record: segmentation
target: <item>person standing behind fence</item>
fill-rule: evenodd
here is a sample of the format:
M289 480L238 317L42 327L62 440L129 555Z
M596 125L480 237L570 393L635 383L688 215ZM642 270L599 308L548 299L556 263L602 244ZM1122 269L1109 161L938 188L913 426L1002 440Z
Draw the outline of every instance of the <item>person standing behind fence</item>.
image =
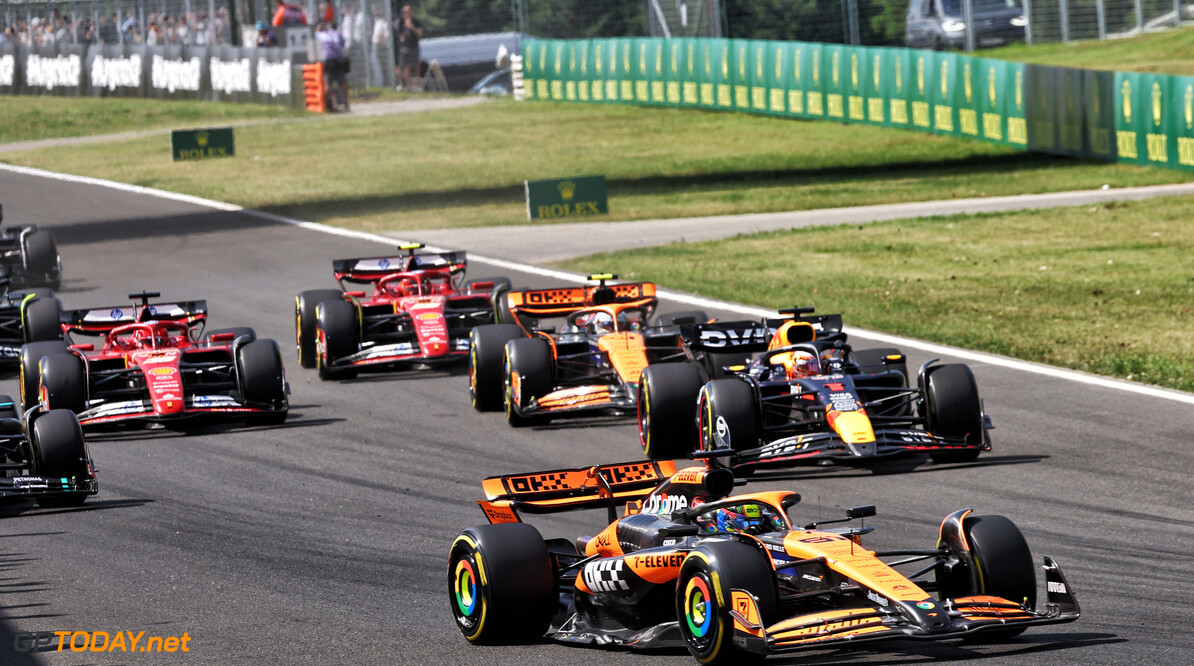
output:
M383 73L380 59L382 51L390 41L390 27L388 22L384 19L382 7L375 5L372 9L373 27L371 41L370 63L374 81L379 85L384 85Z
M349 59L345 56L344 45L344 39L333 23L322 21L319 25L319 30L316 35L320 48L321 58L324 65L324 74L328 97L328 108L336 111L340 105L345 111L349 111L348 85L347 76L350 70Z
M284 0L277 0L277 8L273 20L273 27L288 26L303 26L307 25L307 17L302 8L297 5L289 3Z
M279 46L279 42L276 36L269 29L269 25L264 21L258 21L256 24L257 35L255 44L257 48L273 48Z
M412 89L412 81L417 82L420 57L419 41L423 35L423 27L421 22L413 17L413 10L411 5L404 5L397 20L394 28L396 59L396 73L401 81L399 89Z

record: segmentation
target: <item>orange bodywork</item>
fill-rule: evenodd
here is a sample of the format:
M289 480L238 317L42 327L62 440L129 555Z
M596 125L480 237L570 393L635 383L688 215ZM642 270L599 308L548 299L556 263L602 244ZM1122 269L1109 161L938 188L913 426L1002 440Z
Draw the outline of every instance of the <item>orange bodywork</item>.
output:
M627 383L638 383L642 372L648 364L645 348L645 341L642 333L632 332L617 332L604 335L598 341L598 349L607 354L611 364L620 377Z

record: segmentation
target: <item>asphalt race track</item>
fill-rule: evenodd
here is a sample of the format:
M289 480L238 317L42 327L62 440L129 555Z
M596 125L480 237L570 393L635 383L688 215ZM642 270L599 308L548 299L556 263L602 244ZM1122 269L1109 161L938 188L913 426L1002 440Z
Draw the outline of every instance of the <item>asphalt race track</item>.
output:
M42 510L31 502L0 506L0 664L152 663L601 664L696 663L684 652L647 655L545 644L492 648L470 647L456 631L447 608L445 567L448 545L460 528L485 521L475 503L486 475L638 459L639 451L631 418L601 418L515 431L497 414L478 414L468 404L465 368L373 375L342 383L323 383L293 360L293 296L301 289L331 286L332 258L383 254L386 246L160 198L0 171L0 198L7 223L50 225L58 236L68 276L60 296L68 308L122 304L131 291L159 290L165 298L207 298L212 326L250 325L283 344L292 390L291 419L282 427L209 429L189 436L158 429L90 439L102 490L79 510ZM1037 628L1004 645L893 643L853 650L819 650L773 663L844 664L959 662L982 664L1188 664L1194 662L1189 630L1194 623L1194 408L1181 402L1027 373L990 363L972 363L994 424L994 450L970 465L923 465L910 472L877 475L849 470L813 470L760 476L755 489L792 487L802 493L806 518L838 517L847 506L878 504L870 547L932 547L941 517L961 507L1010 516L1024 531L1036 557L1052 555L1062 564L1083 606L1084 618L1073 624ZM70 630L190 637L188 654L17 652L14 632ZM594 534L605 517L599 510L536 521L549 537ZM15 370L0 376L0 392L18 394ZM507 274L474 261L470 277ZM510 274L515 285L544 285L542 277ZM910 353L912 367L928 359Z

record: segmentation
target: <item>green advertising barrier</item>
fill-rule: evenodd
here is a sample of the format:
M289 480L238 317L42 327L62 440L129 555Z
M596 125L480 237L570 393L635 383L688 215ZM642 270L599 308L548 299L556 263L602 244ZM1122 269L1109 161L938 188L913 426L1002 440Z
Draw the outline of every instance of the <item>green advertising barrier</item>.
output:
M957 107L957 86L955 82L959 56L953 53L941 52L934 54L932 77L928 87L928 91L932 107L933 130L941 134L959 135Z
M615 38L584 40L530 39L524 43L523 73L528 99L697 107L905 128L973 138L1034 151L1194 170L1194 77L1093 71L1022 64L949 53L890 47L858 47L829 44L710 38Z
M976 138L980 136L981 93L977 88L979 78L978 69L982 64L980 59L968 56L961 56L958 60L957 75L955 81L955 94L958 128L961 135Z
M1083 97L1084 119L1086 131L1086 145L1091 155L1098 159L1115 160L1116 156L1114 136L1115 132L1114 73L1107 71L1096 71L1084 70L1083 75Z
M889 96L887 92L887 83L891 77L886 75L885 60L888 49L881 47L872 47L867 49L867 74L863 78L864 85L863 94L866 99L866 113L867 121L872 124L887 126L891 125L887 112Z
M1007 133L1006 108L1007 104L1006 61L990 59L975 59L975 64L978 74L977 85L981 128L980 137L991 142L1006 143Z
M928 131L932 129L931 107L936 54L930 51L917 50L910 52L914 81L911 82L907 98L910 102L912 127Z
M1170 114L1172 121L1173 133L1178 167L1185 169L1194 169L1194 77L1171 76Z
M1146 164L1146 155L1145 138L1147 131L1145 124L1145 97L1142 85L1142 75L1133 73L1116 72L1115 79L1116 140L1118 161Z
M1024 83L1025 65L1021 63L1010 63L1005 64L1006 70L1005 82L1006 88L1005 118L1006 117L1007 142L1015 146L1027 147L1028 135L1024 89Z
M834 44L827 44L822 48L820 57L821 71L820 81L825 101L825 114L827 118L835 120L845 120L845 89L843 77L844 72L843 57L847 47Z
M846 103L846 116L849 121L861 123L867 121L865 96L866 80L866 74L869 63L868 49L864 47L852 47L848 49L847 75L845 81Z

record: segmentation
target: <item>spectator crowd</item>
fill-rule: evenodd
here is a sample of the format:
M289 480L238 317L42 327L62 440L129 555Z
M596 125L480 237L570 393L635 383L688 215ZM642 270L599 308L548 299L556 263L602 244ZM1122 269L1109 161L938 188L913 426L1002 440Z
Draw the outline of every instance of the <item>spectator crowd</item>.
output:
M16 16L0 17L5 23L0 41L29 46L52 46L56 44L116 44L125 43L155 45L175 44L196 45L230 44L230 25L227 7L218 7L213 17L206 9L170 15L158 12L146 12L143 26L137 14L130 10L122 20L115 12L101 16L97 25L92 15L81 15L76 22L70 15L55 8L49 16L34 16L27 19Z

